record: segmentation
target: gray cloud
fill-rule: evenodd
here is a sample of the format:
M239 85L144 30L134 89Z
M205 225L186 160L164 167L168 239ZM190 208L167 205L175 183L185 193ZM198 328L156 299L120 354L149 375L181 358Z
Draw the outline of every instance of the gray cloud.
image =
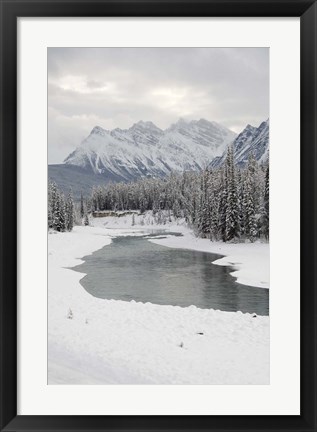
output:
M60 163L89 132L96 125L111 129L116 127L127 128L139 120L150 120L164 129L181 117L192 119L204 118L216 121L238 132L248 123L256 126L269 116L269 50L265 48L48 48L48 129L49 163Z

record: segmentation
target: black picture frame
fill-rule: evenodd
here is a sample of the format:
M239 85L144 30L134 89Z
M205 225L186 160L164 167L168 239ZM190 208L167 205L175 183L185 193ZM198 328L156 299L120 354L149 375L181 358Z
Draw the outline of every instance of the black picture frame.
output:
M0 0L1 26L1 57L0 112L1 116L0 131L0 159L1 163L0 178L1 189L0 200L1 222L0 226L1 292L1 342L0 425L1 431L130 431L171 431L182 430L213 431L317 431L316 370L316 263L316 165L317 149L316 144L317 122L316 96L317 62L317 4L313 0L175 0L169 1L72 0L57 1L47 0ZM301 413L297 416L110 416L29 416L17 415L17 226L17 35L17 17L50 17L117 17L121 16L148 17L197 17L204 16L227 17L300 17L301 57L300 65L301 75L301 186L301 263L301 332L301 383L300 387Z

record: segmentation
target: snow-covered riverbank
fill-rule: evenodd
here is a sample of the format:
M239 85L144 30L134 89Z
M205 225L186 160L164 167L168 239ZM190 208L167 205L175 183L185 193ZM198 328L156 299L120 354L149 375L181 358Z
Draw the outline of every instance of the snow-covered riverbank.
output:
M75 227L72 233L50 233L48 237L49 284L48 295L48 383L53 384L269 384L269 318L247 314L198 309L193 306L187 308L97 299L88 294L80 284L81 274L66 268L80 264L82 257L112 242L111 236L137 234L148 227L137 224L133 227L122 220L119 224L111 224L110 218L94 220L95 227ZM183 231L186 240L190 234L184 226L171 226L171 231ZM156 241L171 241L179 238L169 238Z

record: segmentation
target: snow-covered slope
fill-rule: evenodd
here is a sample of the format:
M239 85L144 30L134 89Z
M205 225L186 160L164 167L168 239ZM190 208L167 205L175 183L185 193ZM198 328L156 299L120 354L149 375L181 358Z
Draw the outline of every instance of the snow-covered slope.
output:
M260 162L266 162L268 158L269 146L269 119L260 124L258 128L248 125L246 127L236 138L233 143L235 162L240 166L244 166L247 162L250 155L252 153L256 160ZM221 166L225 159L227 150L225 150L222 156L212 160L210 167L215 168Z
M223 126L203 119L187 122L181 119L169 128L163 131L151 122L140 121L128 129L116 129L109 131L98 126L94 127L89 136L65 159L65 163L87 169L97 174L114 175L126 180L147 176L162 176L174 171L195 170L205 168L212 159L221 155L229 143L235 139L236 134Z

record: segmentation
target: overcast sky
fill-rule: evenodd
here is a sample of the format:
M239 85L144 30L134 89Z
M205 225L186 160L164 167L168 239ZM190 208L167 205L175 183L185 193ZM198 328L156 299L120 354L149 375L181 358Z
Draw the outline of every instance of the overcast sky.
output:
M98 125L106 129L121 128L128 128L140 120L150 120L164 130L181 117L189 120L203 118L220 123L239 133L248 123L255 126L269 117L269 50L265 48L48 48L48 143L49 163L61 163L64 159L90 132L93 127Z

